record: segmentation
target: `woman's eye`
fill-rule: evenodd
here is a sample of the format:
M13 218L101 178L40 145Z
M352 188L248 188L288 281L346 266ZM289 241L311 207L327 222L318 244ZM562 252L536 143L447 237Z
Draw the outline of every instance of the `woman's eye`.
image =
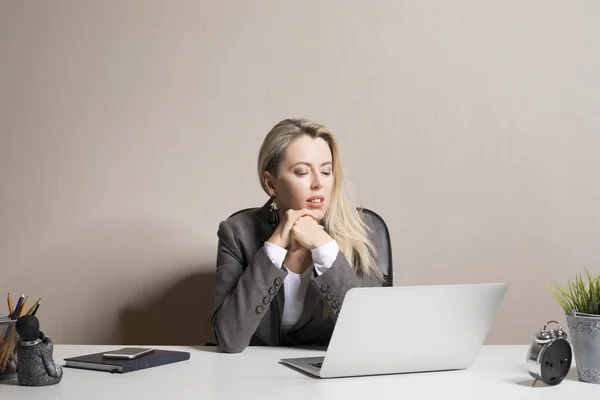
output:
M309 172L301 171L297 171L294 173L298 176L306 176L308 173Z
M331 175L331 171L322 171L321 173L325 176L329 176Z

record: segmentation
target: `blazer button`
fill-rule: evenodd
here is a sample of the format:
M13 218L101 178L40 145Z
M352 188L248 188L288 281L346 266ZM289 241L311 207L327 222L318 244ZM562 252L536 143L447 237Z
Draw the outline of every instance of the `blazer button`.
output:
M329 288L327 284L323 284L321 287L322 292L326 292L330 289Z
M334 293L333 292L329 292L326 296L327 300L332 300L334 296Z
M268 292L270 295L274 295L276 293L276 289L274 287L270 287L272 288L269 288Z
M332 308L336 309L337 308L339 307L339 302L336 300L331 303Z
M280 286L282 284L282 280L278 277L279 278L276 278L274 282L275 286Z
M263 299L263 304L267 305L268 304L270 303L271 299L267 296L266 295Z
M257 306L255 310L257 314L259 314L263 312L263 307L261 306Z

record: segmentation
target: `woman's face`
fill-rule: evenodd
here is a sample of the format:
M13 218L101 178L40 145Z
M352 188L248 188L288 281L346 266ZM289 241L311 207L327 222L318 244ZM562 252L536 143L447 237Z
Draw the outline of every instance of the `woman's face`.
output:
M270 196L275 196L281 212L291 209L297 210L305 208L311 210L319 222L322 220L329 206L334 183L332 159L332 153L326 141L320 138L313 138L307 135L303 135L293 140L287 148L284 158L279 168L279 175L275 178L265 171L265 179Z

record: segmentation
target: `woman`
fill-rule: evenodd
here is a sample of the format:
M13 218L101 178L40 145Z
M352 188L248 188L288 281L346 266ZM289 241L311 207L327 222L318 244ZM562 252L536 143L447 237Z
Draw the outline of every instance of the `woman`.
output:
M303 119L287 119L277 124L266 136L259 153L258 171L263 189L271 198L262 208L243 211L220 223L218 231L219 240L217 261L215 309L211 321L216 342L225 352L240 352L249 345L326 345L329 341L346 292L356 286L382 286L383 278L376 262L377 247L369 237L371 223L366 215L359 214L350 200L345 186L337 142L333 135L325 126Z

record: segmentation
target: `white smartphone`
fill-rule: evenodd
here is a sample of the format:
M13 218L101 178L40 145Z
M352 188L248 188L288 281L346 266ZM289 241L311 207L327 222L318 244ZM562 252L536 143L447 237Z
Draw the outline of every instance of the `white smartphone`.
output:
M108 353L103 353L103 357L107 358L120 359L135 359L147 354L150 354L156 350L152 348L140 348L126 347L114 351L106 352Z

